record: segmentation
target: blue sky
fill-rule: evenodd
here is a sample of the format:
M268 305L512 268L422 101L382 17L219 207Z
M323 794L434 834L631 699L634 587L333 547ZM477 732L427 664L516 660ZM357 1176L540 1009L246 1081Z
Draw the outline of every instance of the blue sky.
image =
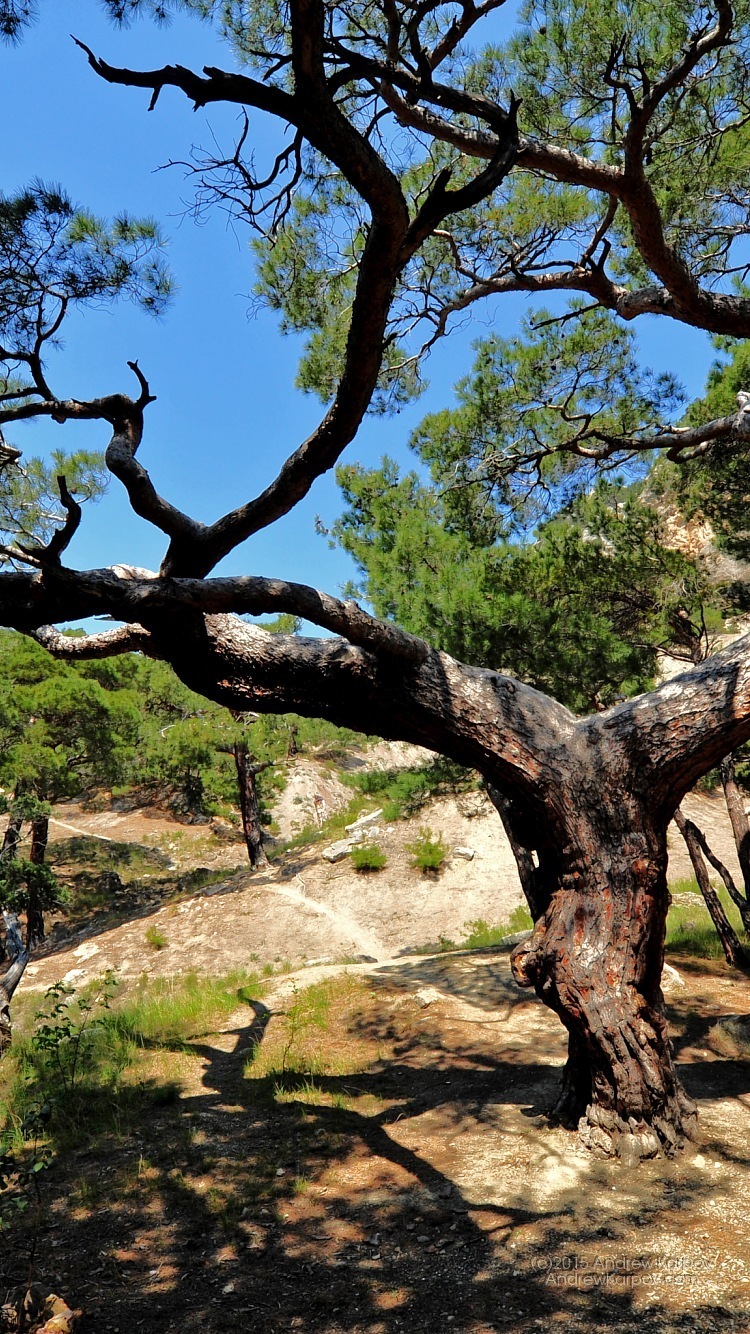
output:
M299 341L279 336L277 318L269 312L248 315L253 272L248 233L231 229L219 212L197 225L183 213L191 191L179 168L158 170L167 160L187 158L192 144L232 146L237 109L216 107L194 113L182 94L166 89L153 113L147 113L148 93L108 86L96 77L68 35L73 33L113 63L149 68L168 63L231 65L231 54L203 23L184 17L161 29L146 21L118 31L104 17L96 0L41 0L42 18L18 48L0 47L0 104L5 128L2 187L8 194L34 177L62 183L75 200L103 216L121 211L158 217L171 237L169 259L179 287L166 317L154 322L128 304L77 316L68 323L65 352L51 362L51 379L57 393L80 397L134 388L125 362L137 357L158 400L149 410L140 457L163 495L201 519L210 520L260 491L320 417L321 404L293 388ZM220 569L300 580L334 592L353 571L348 558L313 532L316 513L330 523L341 507L334 481L329 476L287 517L232 554ZM502 298L438 348L426 367L431 386L421 400L396 418L367 420L345 458L374 464L384 452L405 460L407 435L425 412L450 402L452 384L470 367L470 343L491 325L504 334L513 333L526 306L522 298ZM113 481L106 499L88 509L68 559L81 567L125 562L156 568L163 552L163 537L130 512L119 484ZM675 372L693 395L701 390L713 353L707 336L654 316L637 322L637 334L644 358L654 369ZM5 433L27 453L42 453L54 446L104 448L107 432L101 424L62 427L40 422ZM268 152L279 134L273 123L256 112L251 120L251 138L259 153Z

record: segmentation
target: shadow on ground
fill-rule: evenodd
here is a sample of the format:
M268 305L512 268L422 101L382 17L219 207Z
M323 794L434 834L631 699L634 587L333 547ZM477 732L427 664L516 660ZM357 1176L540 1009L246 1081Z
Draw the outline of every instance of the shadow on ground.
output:
M647 1163L635 1172L582 1155L572 1134L547 1128L538 1111L553 1098L565 1047L559 1026L536 1001L514 988L505 959L440 958L405 961L353 983L339 1022L362 1059L354 1074L323 1067L263 1070L267 1050L289 1001L254 1002L227 1032L182 1043L174 1058L194 1071L175 1102L160 1102L144 1084L142 1110L119 1135L59 1159L47 1189L54 1198L39 1244L39 1269L85 1310L80 1334L142 1329L157 1334L240 1330L343 1334L485 1334L502 1330L723 1331L747 1331L750 1302L739 1265L750 1238L746 1205L750 1167L740 1148L750 1114L742 1100L750 1087L750 1066L692 1061L682 1071L695 1097L735 1102L739 1119L728 1136L710 1125L711 1160ZM2 1266L8 1286L23 1266L28 1237L16 1229L4 1248ZM721 1228L721 1218L732 1228L733 1252Z

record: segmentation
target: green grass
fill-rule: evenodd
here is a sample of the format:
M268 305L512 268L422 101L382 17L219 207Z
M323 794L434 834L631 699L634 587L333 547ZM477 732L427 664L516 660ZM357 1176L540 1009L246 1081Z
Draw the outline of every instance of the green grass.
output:
M219 979L197 974L168 979L144 979L126 991L122 983L108 1009L96 1003L97 983L68 998L66 1014L75 1030L86 1017L78 1002L92 1003L71 1088L69 1039L64 1038L56 1052L54 1047L40 1049L28 1011L24 1014L23 1035L18 1035L11 1050L0 1065L0 1138L12 1141L29 1110L42 1101L53 1109L49 1135L58 1146L83 1145L101 1132L129 1134L151 1107L165 1105L179 1096L174 1079L174 1059L167 1054L187 1049L192 1041L210 1033L242 1003L249 1003L263 993L258 977L239 970Z
M326 819L320 828L313 824L306 825L289 839L278 841L268 852L269 859L274 860L286 853L309 846L322 841L330 842L343 837L345 832L345 826L354 822L361 815L375 809L375 803L365 795L359 795L351 800L343 810L336 812Z
M668 955L692 956L710 959L724 959L724 952L702 897L696 881L687 879L670 884L673 901L667 917L666 950ZM722 885L718 890L719 898L730 922L742 942L748 945L737 909L731 901L725 889ZM691 902L681 903L680 897L690 893L702 899L700 903Z
M383 817L387 822L410 817L419 812L430 799L440 796L468 791L478 786L478 779L475 773L439 756L428 764L417 768L381 770L341 775L345 782L371 797L376 797L383 810Z
M428 943L413 950L417 954L446 953L466 949L489 949L499 946L505 938L531 928L533 924L526 905L520 904L512 911L508 920L491 926L483 918L464 923L464 936L457 941L442 935L436 943Z
M159 951L167 947L168 943L168 938L156 925L150 925L145 932L145 939L148 945L155 950Z
M360 873L375 872L386 866L388 860L387 856L378 845L365 843L352 848L351 854L351 861L355 870Z
M418 869L424 874L435 874L441 870L448 854L448 848L439 834L436 839L428 828L422 828L416 838L404 846L411 857L411 864L414 869Z

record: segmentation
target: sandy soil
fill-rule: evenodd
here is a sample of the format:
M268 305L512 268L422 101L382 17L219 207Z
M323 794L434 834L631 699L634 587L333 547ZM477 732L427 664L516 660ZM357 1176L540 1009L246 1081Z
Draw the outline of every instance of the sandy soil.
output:
M225 881L177 902L147 907L129 921L90 925L30 965L22 986L42 990L62 976L79 984L113 966L126 977L141 974L168 975L204 968L216 973L276 961L305 962L366 956L381 961L446 938L460 941L468 924L480 918L491 924L506 921L522 899L513 857L495 810L480 792L439 800L416 819L383 825L376 839L389 858L387 866L377 874L356 874L347 859L331 866L321 856L323 844L290 855L263 873L236 872ZM88 814L73 806L58 810L51 838L71 838L71 829L163 850L179 870L199 865L231 871L242 865L242 845L216 838L206 825L187 826L144 812ZM721 797L700 795L687 798L683 808L703 829L720 857L734 870L738 867L726 809ZM470 847L476 854L471 862L452 854L439 876L424 875L412 869L405 846L425 824L451 847ZM691 878L691 870L683 842L673 825L669 838L671 880ZM161 950L147 944L146 932L152 926L167 942Z
M145 1329L156 1334L216 1334L231 1330L275 1334L480 1334L605 1331L629 1334L745 1334L750 1326L750 1063L720 1058L712 1047L711 1024L722 1011L750 1011L750 983L685 963L668 1000L681 1077L700 1107L700 1141L683 1157L628 1169L580 1151L574 1133L549 1128L541 1113L554 1094L565 1052L564 1031L547 1009L512 983L506 957L466 955L415 958L355 968L337 982L325 1028L297 1046L294 1074L280 1075L279 1057L290 1041L288 1011L300 988L332 971L321 969L276 981L263 1000L239 1011L218 1031L158 1054L160 1075L176 1079L180 1097L170 1105L145 1103L142 1122L90 1149L57 1161L47 1186L49 1214L38 1245L38 1268L83 1311L81 1334ZM23 1251L23 1229L12 1234L1 1264L10 1273Z

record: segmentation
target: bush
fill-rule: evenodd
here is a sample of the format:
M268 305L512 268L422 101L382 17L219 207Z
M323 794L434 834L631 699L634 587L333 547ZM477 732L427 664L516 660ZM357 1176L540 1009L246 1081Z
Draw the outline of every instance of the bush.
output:
M154 925L148 927L145 933L146 942L155 950L159 951L163 949L168 945L168 937Z
M425 874L438 872L442 868L448 853L448 849L441 836L434 838L430 829L422 827L417 838L410 843L406 844L406 851L410 853L412 860L412 867L420 870Z
M375 844L365 844L353 847L351 854L352 864L357 872L371 872L381 870L387 863L387 855Z
M365 794L376 798L382 806L384 820L393 821L414 815L433 797L463 792L477 785L476 774L441 757L436 759L417 769L397 769L368 771L351 775L344 775L345 780Z

